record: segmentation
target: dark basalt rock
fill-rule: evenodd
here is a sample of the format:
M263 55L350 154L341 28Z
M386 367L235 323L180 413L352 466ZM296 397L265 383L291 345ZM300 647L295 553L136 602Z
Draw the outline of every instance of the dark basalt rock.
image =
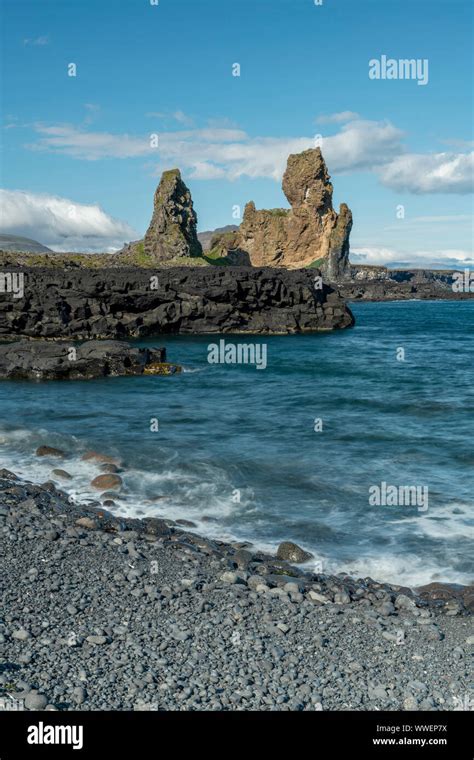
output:
M164 261L172 258L202 256L202 248L197 236L197 217L193 207L190 191L182 180L178 168L163 173L154 197L154 210L152 219L144 238L144 253L157 261Z
M349 274L341 277L335 272L334 277L329 279L336 282L340 293L348 300L383 301L420 299L433 300L462 300L474 298L474 292L467 289L461 290L456 286L456 280L459 276L459 271L453 270L447 270L389 269L383 266L351 265Z
M304 550L296 544L292 542L287 541L280 544L277 551L277 557L278 559L296 563L302 563L307 561L312 558L312 555Z
M107 376L132 375L143 375L148 364L165 360L165 349L133 348L127 342L111 341L91 341L74 348L70 343L58 342L22 340L0 346L0 377L6 379L33 379L37 380L80 379L88 379ZM43 446L37 452L38 456L56 453L55 449Z
M334 287L321 283L318 270L292 270L269 268L231 267L172 267L153 270L136 268L110 269L54 269L33 267L14 270L24 275L24 297L16 298L10 293L0 294L0 339L11 339L17 336L54 339L77 338L82 340L152 336L164 333L247 333L282 334L342 328L354 325L354 317ZM67 359L63 362L69 376L71 368Z

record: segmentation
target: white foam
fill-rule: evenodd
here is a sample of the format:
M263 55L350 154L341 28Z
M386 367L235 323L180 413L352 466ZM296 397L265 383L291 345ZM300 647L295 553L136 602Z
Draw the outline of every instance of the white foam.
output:
M112 513L129 518L152 516L175 520L185 519L196 523L196 530L226 540L235 538L216 521L224 520L239 511L251 509L252 489L240 489L240 502L233 501L234 487L225 472L207 463L201 463L199 475L185 471L180 465L169 466L178 459L178 453L167 457L165 469L153 472L139 469L126 469L119 474L124 483L121 492L114 498L115 506L107 507ZM46 439L49 445L59 446L58 438L44 431L3 431L0 435L1 466L12 471L21 478L36 483L52 480L79 504L99 500L101 492L91 487L91 479L102 473L99 462L81 460L82 452L73 438L61 441L65 450L75 449L77 454L63 459L33 456L32 451ZM56 468L64 469L72 476L72 480L63 480L51 473ZM26 445L17 446L19 442Z
M192 521L197 525L193 530L209 537L229 542L248 541L257 549L271 554L275 553L278 541L256 540L246 518L257 511L252 489L241 489L239 502L234 501L234 486L225 470L207 463L195 464L196 472L185 469L182 465L178 452L161 452L161 470L126 469L121 474L124 488L109 511L124 517L138 517L153 516L176 520L183 519ZM0 430L1 465L26 480L39 484L52 479L77 502L82 503L100 500L100 493L91 487L90 482L101 471L98 463L81 460L82 449L76 437L49 433L45 430ZM395 554L385 551L376 556L368 554L349 561L340 560L318 554L317 548L307 545L306 549L315 555L315 560L302 566L307 569L332 574L343 572L355 577L371 577L379 581L414 586L437 581L467 584L472 583L472 575L427 561L425 557ZM400 519L395 519L390 522L396 532L396 540L402 542L408 530L434 538L453 542L460 537L473 537L473 527L468 514L469 505L455 503ZM65 460L37 456L33 454L36 447L45 442L76 453ZM347 525L347 514L341 509L331 511L329 527ZM54 468L64 469L72 475L72 481L61 480L51 475ZM375 531L376 526L367 525L368 533ZM233 527L226 527L226 521L233 523Z
M442 567L428 562L425 558L409 555L402 556L386 553L382 556L374 557L364 556L352 561L336 561L327 559L323 561L323 572L336 574L343 572L353 577L359 578L370 577L377 581L411 587L423 585L433 582L458 583L467 586L473 582L473 574L459 572L448 566Z
M411 518L406 518L402 520L394 521L399 524L412 524L418 532L432 538L448 540L458 538L462 538L474 540L474 520L469 514L469 509L472 515L473 510L473 506L466 507L466 505L458 503L454 503L430 509L425 512L419 512Z
M182 369L183 373L197 373L205 371L205 368L191 368L183 366Z

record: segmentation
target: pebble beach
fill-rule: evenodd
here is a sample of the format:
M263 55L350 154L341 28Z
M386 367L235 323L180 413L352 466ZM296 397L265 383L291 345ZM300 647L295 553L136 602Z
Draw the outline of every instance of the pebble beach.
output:
M0 582L2 587L0 705L3 710L242 710L472 710L470 658L474 642L472 622L472 588L437 585L416 591L366 579L318 575L242 544L228 544L197 535L168 519L120 519L101 509L76 505L52 481L36 486L3 469L0 473ZM287 543L289 556L299 548Z

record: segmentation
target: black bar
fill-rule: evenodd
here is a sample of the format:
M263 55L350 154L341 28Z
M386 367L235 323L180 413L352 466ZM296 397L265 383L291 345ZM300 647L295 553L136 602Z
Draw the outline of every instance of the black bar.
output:
M131 752L133 758L157 757L186 752L220 755L240 749L251 752L254 758L259 747L267 758L272 754L280 757L287 746L293 746L293 754L319 758L328 753L338 758L343 753L358 753L362 757L449 758L453 760L472 760L472 714L465 712L230 712L37 712L5 711L0 714L0 760L16 760L23 757L98 758L102 760L116 760ZM48 726L83 727L82 748L73 749L72 744L30 744L27 738L42 738L31 728L43 725L42 739L49 738L51 732ZM65 731L64 736L79 745L81 738L79 732L68 737Z

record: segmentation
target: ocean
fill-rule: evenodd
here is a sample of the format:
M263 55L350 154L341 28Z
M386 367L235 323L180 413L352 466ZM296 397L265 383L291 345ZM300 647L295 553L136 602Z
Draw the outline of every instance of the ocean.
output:
M342 573L412 586L438 581L465 584L473 582L472 541L474 535L473 450L474 392L472 368L474 341L474 300L468 301L413 301L352 304L357 326L343 331L287 336L192 336L164 335L137 344L167 347L168 360L184 365L184 373L170 377L150 376L55 382L1 381L0 386L0 465L39 484L51 478L52 468L61 467L74 476L70 482L57 482L79 501L98 499L89 483L99 470L80 456L90 448L122 458L124 488L111 511L124 516L153 516L191 520L197 532L224 540L249 542L272 553L283 539L294 541L315 555L305 567L327 573ZM259 344L256 356L266 356L259 369L256 364L208 362L214 344L222 337L227 344ZM64 461L35 457L35 449L42 444L60 447L69 453ZM390 499L383 497L391 487L400 496ZM412 500L399 497L410 487Z

